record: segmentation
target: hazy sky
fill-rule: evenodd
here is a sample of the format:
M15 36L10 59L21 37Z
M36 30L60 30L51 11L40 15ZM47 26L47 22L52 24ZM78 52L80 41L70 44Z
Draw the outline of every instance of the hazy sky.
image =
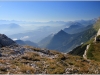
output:
M1 1L0 2L0 20L12 20L27 21L35 21L40 22L44 21L42 22L49 21L68 21L73 20L88 19L96 18L100 16L100 1L13 1L15 2L7 1L9 2L3 1L5 2Z

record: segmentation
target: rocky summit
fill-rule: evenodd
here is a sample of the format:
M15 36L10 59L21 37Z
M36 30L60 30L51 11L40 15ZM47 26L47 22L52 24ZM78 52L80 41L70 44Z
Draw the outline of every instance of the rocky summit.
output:
M13 44L15 44L15 42L11 39L6 36L7 35L1 34L0 35L0 49L2 47L9 46Z

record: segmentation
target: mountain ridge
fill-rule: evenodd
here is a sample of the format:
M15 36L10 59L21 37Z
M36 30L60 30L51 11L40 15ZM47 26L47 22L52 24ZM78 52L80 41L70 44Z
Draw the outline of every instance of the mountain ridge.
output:
M4 34L0 34L0 47L3 47L13 45L11 44L16 44L13 40L9 38L5 35Z
M81 28L80 29L84 31L77 33L73 34L69 34L67 33L69 35L66 36L64 36L60 34L57 34L60 32L56 33L56 35L59 35L55 37L55 35L52 37L51 41L49 41L47 46L46 47L46 48L51 49L57 50L61 52L70 52L68 51L72 50L83 43L87 42L87 41L93 37L94 37L97 32L94 28L94 25L97 23L90 25L85 26L87 27ZM57 39L59 38L57 37L63 37L61 38ZM66 33L64 34L66 35Z
M37 44L28 40L27 41L19 40L15 40L16 43L20 45L27 45L35 47L39 47Z
M100 66L100 62L91 60L92 61L88 61L82 57L76 55L72 55L67 53L60 52L52 50L44 49L28 46L14 45L13 45L14 44L0 48L0 73L2 74L6 73L4 74L99 74L100 72L99 68ZM74 40L76 43L79 39L79 42L82 42L84 39L83 40L81 39L80 41L80 38L85 38L85 41L86 41L92 37L97 32L93 31L96 30L92 28L88 30L76 35L77 34L72 35L67 33L62 30L58 32L58 33L53 36L53 37L54 41L56 38L54 38L54 37L58 37L57 42L55 43L59 44L58 43L59 38L62 42L63 43L60 43L60 45L64 43L63 42L67 42L63 39L66 39L66 36L68 40L70 43L69 38L71 37L75 37L76 40L72 39L72 41ZM80 49L78 50L79 54L81 52ZM78 48L80 48L83 46L86 46L82 44L83 45ZM83 47L83 53L85 49ZM88 34L88 36L85 35ZM65 43L64 45L66 46ZM4 36L3 38L5 38ZM74 44L76 44L75 42ZM61 35L58 35L59 34ZM82 37L83 36L85 37ZM77 52L77 49L76 50Z
M50 49L55 49L53 50L58 49L56 48L63 44L64 40L65 42L65 39L71 38L69 36L71 35L67 33L62 30L61 30L56 34L55 34L53 38L52 38L50 42L47 46L46 48ZM59 41L60 41L60 42L59 43ZM52 43L53 43L53 44L52 45ZM52 47L53 48L51 48L51 47Z

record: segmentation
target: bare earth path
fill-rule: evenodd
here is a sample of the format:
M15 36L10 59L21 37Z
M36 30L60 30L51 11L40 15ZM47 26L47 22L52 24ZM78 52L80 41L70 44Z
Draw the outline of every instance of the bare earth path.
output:
M87 52L90 46L90 45L91 44L87 45L86 49L83 55L83 58L87 60L88 60L87 57Z

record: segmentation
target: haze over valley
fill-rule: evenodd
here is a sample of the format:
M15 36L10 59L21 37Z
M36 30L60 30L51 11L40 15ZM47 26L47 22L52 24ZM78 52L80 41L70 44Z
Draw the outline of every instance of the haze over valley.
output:
M13 74L100 74L100 7L100 1L4 1L0 1L0 74L8 74L6 75Z

